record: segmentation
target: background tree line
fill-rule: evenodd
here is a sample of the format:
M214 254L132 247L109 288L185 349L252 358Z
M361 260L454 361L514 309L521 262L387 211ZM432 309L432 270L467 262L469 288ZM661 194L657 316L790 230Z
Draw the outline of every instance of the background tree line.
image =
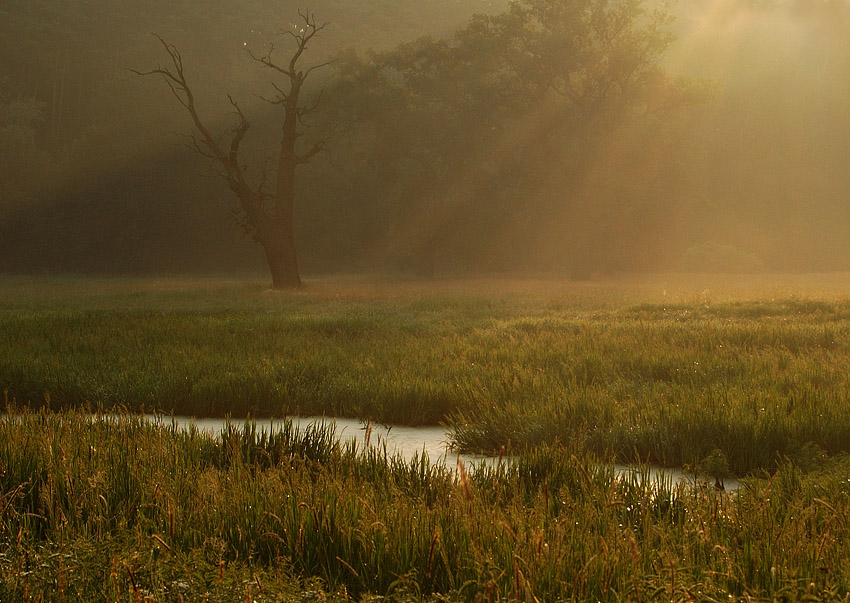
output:
M343 2L324 0L309 7L328 26L304 58L310 65L334 58L334 66L313 79L310 94L322 93L321 108L307 125L309 135L331 132L330 151L303 168L297 179L296 239L306 272L401 270L424 275L533 270L577 275L672 268L714 242L778 270L825 270L850 268L848 145L850 130L850 64L848 7L846 2L728 0L722 3L680 3L671 14L648 2L546 1ZM124 5L96 0L57 5L43 0L9 0L0 13L0 271L113 273L222 272L263 269L262 252L237 229L242 214L206 161L181 145L189 123L161 89L126 70L147 68L163 59L152 30L181 48L203 112L223 132L234 122L226 92L250 115L253 138L244 150L246 165L264 165L264 148L278 135L275 108L260 100L270 82L243 50L263 51L279 32L296 23L298 6L271 6L255 1L174 4L149 0ZM734 253L723 267L735 269Z

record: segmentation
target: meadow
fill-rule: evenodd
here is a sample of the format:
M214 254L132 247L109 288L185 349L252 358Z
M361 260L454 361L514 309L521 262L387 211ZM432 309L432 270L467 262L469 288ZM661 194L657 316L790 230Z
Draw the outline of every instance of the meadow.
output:
M227 426L219 437L154 425L133 415L94 418L86 412L41 410L0 419L0 601L26 601L451 601L846 600L850 592L850 462L838 458L825 461L817 471L805 471L786 461L767 479L751 478L734 494L708 486L655 484L640 474L618 480L609 466L560 446L542 446L494 467L447 468L423 458L405 461L374 448L360 451L338 443L332 431L320 424L299 433L285 426L275 435L257 432L250 424Z
M577 284L547 281L315 282L295 294L272 292L256 281L7 279L0 283L0 383L7 403L30 407L150 410L193 416L278 417L295 414L355 417L390 424L446 424L458 450L494 453L559 442L573 449L620 461L696 467L710 459L728 463L728 472L740 476L773 470L778 462L847 453L850 448L850 281L846 274L821 277L656 277L646 280Z
M251 280L99 280L8 278L0 282L0 375L7 411L0 419L0 601L296 601L391 600L399 601L846 600L850 595L850 410L847 406L850 310L850 276L816 277L668 277L575 284L549 281L313 282L299 292L279 293ZM326 424L296 432L287 421L276 434L258 432L244 416L345 415L387 423L447 425L456 448L501 454L504 461L481 467L433 466L426 458L405 460L381 450L340 445ZM235 417L218 436L147 423L135 412L156 410L183 415ZM618 479L611 464L614 460L684 467L701 476L696 484L655 484L645 472ZM739 491L718 491L711 477L742 476Z

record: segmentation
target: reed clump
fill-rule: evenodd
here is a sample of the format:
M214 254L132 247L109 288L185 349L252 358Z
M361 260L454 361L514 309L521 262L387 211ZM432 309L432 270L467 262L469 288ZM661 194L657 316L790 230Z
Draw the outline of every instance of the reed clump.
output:
M300 432L284 421L275 433L260 432L250 423L228 425L218 437L150 422L136 415L92 416L83 412L18 411L0 420L0 600L215 601L366 600L376 595L395 600L509 601L698 599L707 601L737 599L835 600L850 596L850 482L846 478L850 463L842 457L822 458L818 469L807 472L793 462L784 462L770 479L748 479L737 493L724 493L706 485L654 484L645 472L618 479L610 468L566 446L543 446L513 455L511 461L492 466L467 466L461 471L419 458L407 462L379 448L360 449L337 442L330 425L316 424Z

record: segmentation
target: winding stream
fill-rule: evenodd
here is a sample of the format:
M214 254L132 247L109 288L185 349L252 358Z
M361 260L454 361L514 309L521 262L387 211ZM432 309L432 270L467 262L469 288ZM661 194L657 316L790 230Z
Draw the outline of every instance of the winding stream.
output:
M366 423L355 418L315 417L288 417L299 431L313 424L322 423L334 426L336 435L342 443L352 441L359 447L385 445L389 455L399 454L408 461L425 453L433 464L444 464L453 468L459 459L463 464L496 464L497 457L455 453L448 446L449 430L438 426L417 427L389 426L373 423L369 424L368 433ZM683 483L694 484L694 476L675 469L650 466L614 465L615 472L622 477L647 475L648 479L657 483ZM220 434L227 423L228 419L151 415L148 419L161 425L169 425L173 422L178 428L189 429L193 426L200 431L215 435ZM257 419L253 421L258 430L272 430L281 425L281 420ZM725 489L735 491L741 486L736 479L725 479ZM231 419L229 424L239 427L244 423L241 419Z

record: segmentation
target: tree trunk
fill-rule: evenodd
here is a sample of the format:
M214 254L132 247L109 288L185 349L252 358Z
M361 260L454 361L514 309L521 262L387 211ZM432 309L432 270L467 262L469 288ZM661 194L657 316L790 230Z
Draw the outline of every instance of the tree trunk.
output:
M301 159L295 150L296 143L300 135L297 128L297 120L300 110L298 104L303 75L299 73L290 76L291 88L284 105L285 111L278 163L276 198L274 213L268 217L272 220L276 241L274 246L280 246L274 253L282 259L274 264L270 261L274 287L278 289L300 287L301 283L296 254L294 232L295 178L295 173Z
M273 288L278 289L298 288L302 284L299 273L294 245L288 245L282 240L267 242L262 243L273 282Z
M243 181L234 179L230 184L231 188L237 195L246 214L249 223L253 228L254 235L264 251L275 289L295 288L300 287L302 283L298 266L294 233L294 205L291 197L277 200L275 213L270 213L263 208L261 196L245 185Z

